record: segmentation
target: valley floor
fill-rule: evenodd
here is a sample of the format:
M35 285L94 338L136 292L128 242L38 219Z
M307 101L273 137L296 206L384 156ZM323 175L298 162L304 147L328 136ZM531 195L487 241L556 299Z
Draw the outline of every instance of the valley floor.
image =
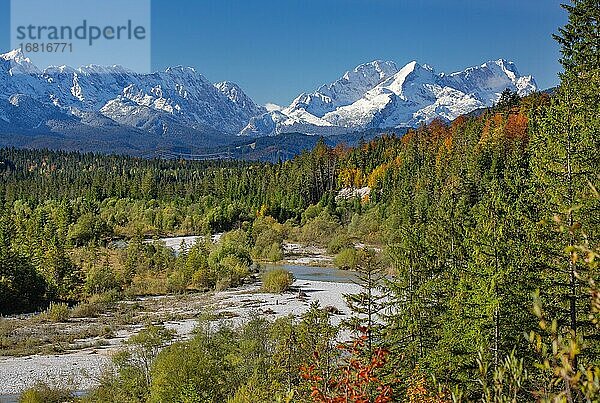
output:
M124 342L143 327L143 323L148 321L161 322L167 327L176 330L178 339L190 338L200 315L210 313L221 320L236 324L255 315L262 315L272 319L292 314L299 315L308 310L310 304L316 301L323 307L331 307L331 311L338 312L333 318L334 325L338 323L350 312L343 301L343 294L359 292L359 286L350 283L304 280L295 280L292 291L281 294L269 294L261 293L259 284L250 285L242 288L209 294L192 294L181 296L168 296L141 298L134 301L125 301L120 304L131 304L135 306L135 319L115 332L114 337L94 340L80 340L72 345L73 351L62 354L40 355L21 357L0 357L0 402L14 401L14 395L33 385L37 382L69 384L76 390L85 390L97 384L103 369L110 364L110 355L124 346ZM64 327L73 326L73 323L64 323ZM78 345L83 346L88 345L92 346L77 349Z

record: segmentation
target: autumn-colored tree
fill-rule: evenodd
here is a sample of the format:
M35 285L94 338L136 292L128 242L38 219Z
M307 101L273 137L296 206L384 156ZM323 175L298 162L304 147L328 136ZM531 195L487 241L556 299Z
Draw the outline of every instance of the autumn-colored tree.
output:
M364 351L368 337L363 327L363 335L355 339L351 345L341 345L342 355L347 357L344 364L340 366L337 374L328 381L326 388L322 386L323 377L315 372L315 366L301 366L301 377L311 384L312 391L310 395L314 403L387 403L393 401L393 389L391 384L382 380L381 371L386 364L389 353L386 349L379 348L374 351L370 358L365 358Z
M450 399L445 392L439 390L435 390L428 381L426 377L420 370L418 365L406 382L407 386L406 393L406 401L409 403L449 403Z

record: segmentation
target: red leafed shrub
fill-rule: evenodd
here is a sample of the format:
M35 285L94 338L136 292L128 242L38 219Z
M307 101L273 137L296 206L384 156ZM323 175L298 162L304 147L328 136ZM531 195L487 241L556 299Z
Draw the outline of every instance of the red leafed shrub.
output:
M385 403L392 402L393 390L391 385L387 384L379 378L378 372L386 363L389 353L386 349L380 348L374 350L369 357L365 357L365 342L368 336L364 335L354 341L352 345L343 345L338 347L349 357L344 365L340 367L338 373L324 382L323 375L318 372L314 366L302 366L300 376L311 384L311 396L314 402L321 403Z

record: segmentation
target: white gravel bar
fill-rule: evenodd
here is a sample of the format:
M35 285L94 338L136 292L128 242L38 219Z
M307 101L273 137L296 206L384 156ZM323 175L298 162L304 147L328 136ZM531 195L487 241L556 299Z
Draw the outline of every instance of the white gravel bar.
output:
M52 385L67 385L78 391L84 391L96 385L103 370L110 362L110 355L121 347L121 343L116 343L104 348L88 349L61 355L37 355L25 357L0 357L0 403L7 401L15 401L15 395L39 382L43 382ZM258 285L214 293L210 302L214 312L227 312L236 315L231 321L234 325L241 323L254 315L260 315L272 319L289 315L300 315L308 310L312 302L318 301L321 307L334 307L340 312L332 316L332 322L337 325L349 312L343 298L343 294L350 294L360 292L357 284L306 280L299 279L293 285L294 291L281 294L268 294L259 292ZM196 321L191 319L183 321L167 322L166 326L177 331L180 339L190 338Z

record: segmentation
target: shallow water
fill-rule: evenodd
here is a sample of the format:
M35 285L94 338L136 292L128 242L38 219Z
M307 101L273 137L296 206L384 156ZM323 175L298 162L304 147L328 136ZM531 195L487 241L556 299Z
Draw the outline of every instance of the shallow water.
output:
M170 237L158 238L158 242L159 241L163 242L165 246L172 249L175 253L175 255L179 255L182 245L187 250L193 246L198 239L204 239L204 236L199 236L193 235L191 236ZM211 236L211 241L214 243L218 242L222 234L218 233ZM150 243L155 242L155 239L147 239L143 242Z
M353 283L357 278L355 273L350 271L341 270L329 267L317 267L301 265L292 265L286 264L282 265L274 264L266 264L264 265L267 270L277 268L282 268L291 272L297 280L309 280L329 282L348 283Z
M18 403L20 399L21 395L22 394L0 394L0 403ZM75 397L83 397L89 392L87 391L75 391L73 393Z
M0 403L17 403L19 402L20 394L0 394Z
M292 272L295 278L301 280L308 280L345 283L353 283L356 279L356 274L352 272L329 267L323 267L292 264L265 264L265 269L282 268ZM183 240L188 247L191 246L199 236L188 236L186 237L181 237L161 238L160 241L164 242L166 246L172 249L178 254ZM213 236L213 242L218 239L219 235Z

